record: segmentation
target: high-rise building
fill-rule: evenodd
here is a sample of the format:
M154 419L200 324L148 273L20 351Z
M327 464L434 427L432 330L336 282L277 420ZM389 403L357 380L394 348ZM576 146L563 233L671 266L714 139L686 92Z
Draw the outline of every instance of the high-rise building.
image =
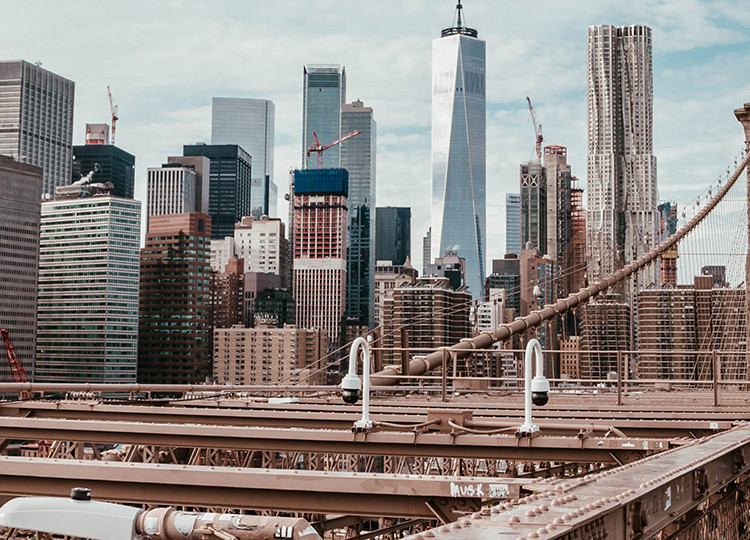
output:
M580 310L581 328L580 353L580 376L585 379L596 379L607 380L611 373L617 373L618 356L616 351L623 351L632 350L633 346L631 323L632 308L627 304L622 302L619 295L611 293L599 296L583 305ZM628 376L623 362L623 376Z
M302 141L302 162L305 168L317 168L317 156L314 152L310 157L306 157L306 151L315 141L313 133L314 130L321 145L326 145L339 139L342 135L341 118L341 107L346 103L346 74L345 69L338 65L308 65L303 68L303 118ZM340 168L341 144L327 150L323 155L323 168Z
M422 245L422 273L425 274L427 266L432 263L431 246L432 246L432 229L430 227L423 238Z
M273 176L274 158L275 106L272 101L264 99L233 98L213 97L212 102L212 118L211 141L212 145L236 144L243 148L252 158L251 215L259 219L261 215L277 217L277 188Z
M209 214L210 174L210 159L204 156L171 156L167 158L167 165L186 167L194 172L196 176L195 183L195 211L201 213Z
M296 308L296 320L299 327L323 330L330 340L332 348L337 347L342 337L342 330L345 319L347 216L348 172L344 169L310 169L294 171L293 222L293 291Z
M71 179L74 98L75 83L36 65L23 61L0 61L0 154L11 156L18 161L38 166L43 169L43 194L54 196L56 186L67 185Z
M51 382L136 383L138 349L139 250L140 244L141 202L132 199L112 196L103 184L76 183L58 188L55 200L42 203L39 277L36 382Z
M374 289L376 221L375 215L376 203L376 126L372 108L364 106L362 101L357 100L350 104L343 104L341 110L341 129L344 134L357 130L361 134L341 144L341 167L348 171L349 177L347 204L348 208L347 223L348 229L347 242L347 300L346 317L372 327L374 315Z
M214 362L213 375L217 383L224 384L248 385L289 384L305 384L309 385L325 383L325 370L321 369L320 360L325 354L327 339L321 330L302 329L291 325L286 325L282 328L269 327L255 328L244 328L238 325L233 327L215 330Z
M195 170L176 164L166 164L159 168L147 168L147 216L179 214L196 212L196 186L197 180Z
M490 289L501 289L505 291L504 302L506 308L514 310L515 316L521 316L521 298L520 294L521 286L521 271L519 255L512 252L505 255L504 259L493 259L492 264L492 273L486 279L486 293L489 298L489 293Z
M167 384L181 384L202 382L211 375L212 363L211 287L212 277L210 262L211 218L205 213L151 216L144 249L141 252L141 274L138 345L138 381L142 383Z
M37 289L38 285L40 221L43 172L40 167L20 163L9 157L0 155L0 224L0 238L4 239L0 264L0 327L8 330L19 358L32 381L33 377L36 352L37 318ZM3 361L0 365L0 381L12 382L8 363Z
M524 246L529 242L536 248L544 252L547 248L547 195L546 190L547 182L545 169L539 162L531 161L520 165L520 172L521 204L520 208L521 222L521 239Z
M295 318L295 306L291 291L287 289L277 288L267 288L257 293L254 303L254 314L256 321L261 319L272 325L275 324L277 328L282 328L288 324L294 324Z
M102 183L109 182L113 183L112 195L120 197L134 198L135 170L135 156L116 146L108 144L87 144L73 146L72 180L75 181L93 171L91 178L93 183Z
M522 250L521 237L521 197L520 193L506 193L506 253L514 253L518 256Z
M210 249L211 247L211 255L210 259L211 269L215 272L223 272L230 259L236 258L235 242L233 237L227 237L220 240L211 240Z
M569 247L569 254L566 258L566 288L569 293L576 292L585 286L586 282L586 211L583 205L583 189L578 186L578 178L571 177L571 206L570 210L571 236Z
M411 207L392 207L376 207L376 230L375 237L376 249L376 261L389 261L394 266L404 265L407 258L411 257L410 243L411 235Z
M556 275L556 263L553 259L546 256L539 250L528 244L526 249L521 252L520 263L520 315L524 316L555 301L557 292L554 279ZM544 349L557 349L557 344L553 341L556 334L556 320L549 325L540 325L536 336ZM554 365L553 359L548 355L545 359L546 373L558 373Z
M466 260L466 282L474 298L481 298L484 292L486 237L486 113L485 42L477 37L477 31L464 25L462 21L462 5L457 5L457 26L442 29L441 36L433 41L432 64L432 257L438 257L448 250L455 251Z
M641 25L622 26L601 25L588 27L588 115L587 214L588 280L594 283L644 254L655 245L658 235L656 158L653 154L653 85L651 28ZM626 303L630 302L638 285L634 281L631 290L624 291Z
M546 174L546 232L547 244L546 248L540 247L544 252L557 261L559 272L564 273L567 269L567 265L571 233L571 166L567 162L567 147L559 145L549 145L544 147L543 163ZM561 286L560 293L565 290Z
M667 202L658 206L659 218L659 232L658 243L666 240L677 231L677 203ZM677 269L678 249L676 245L660 256L660 263L661 285L677 285Z
M222 271L213 273L213 310L212 323L215 328L229 328L236 324L243 325L244 319L244 272L242 259L231 258Z
M394 265L387 261L380 261L376 267L375 276L375 311L374 322L375 326L384 324L384 309L386 299L393 297L393 290L415 283L418 274L417 270L413 268L408 256L404 265Z
M234 234L235 223L245 216L251 215L251 176L252 160L250 155L242 148L236 144L218 145L184 145L182 153L186 156L204 156L210 160L209 198L209 214L211 218L211 226L212 238L221 239Z
M289 254L289 241L285 236L285 225L280 218L269 218L265 216L258 219L249 216L243 218L236 224L234 234L234 247L235 255L245 261L245 271L269 274L275 274L281 276L281 287L287 287L290 281Z

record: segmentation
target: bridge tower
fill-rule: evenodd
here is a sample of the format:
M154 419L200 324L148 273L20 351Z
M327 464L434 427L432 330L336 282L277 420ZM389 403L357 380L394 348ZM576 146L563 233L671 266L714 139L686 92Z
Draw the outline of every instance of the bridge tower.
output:
M736 109L734 113L736 117L742 124L745 134L746 153L750 151L750 103L745 103L744 107ZM746 301L746 317L750 312L750 290L747 289L750 287L750 248L746 257L745 271ZM746 333L746 369L745 378L750 377L750 325L748 323ZM746 170L748 192L747 190L748 229L747 233L748 237L748 244L750 247L750 166Z

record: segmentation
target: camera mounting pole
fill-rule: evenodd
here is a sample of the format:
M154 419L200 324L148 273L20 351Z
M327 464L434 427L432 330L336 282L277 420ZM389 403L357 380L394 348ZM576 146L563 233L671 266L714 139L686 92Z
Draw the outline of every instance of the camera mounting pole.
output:
M548 380L544 377L543 358L541 346L538 340L532 338L528 343L526 348L525 357L524 375L525 379L525 416L524 423L519 426L518 431L519 436L529 436L539 431L539 427L532 423L532 399L535 405L543 406L547 403L550 388ZM536 372L533 382L531 377L532 369L532 361L535 354L536 356Z
M357 403L359 391L362 386L362 382L357 375L357 362L358 350L361 345L363 352L363 405L362 418L354 423L354 430L360 430L370 428L374 425L369 416L370 371L370 353L368 340L372 339L370 335L367 340L361 337L356 338L353 342L350 351L348 372L342 381L341 386L343 393L343 398L346 403Z

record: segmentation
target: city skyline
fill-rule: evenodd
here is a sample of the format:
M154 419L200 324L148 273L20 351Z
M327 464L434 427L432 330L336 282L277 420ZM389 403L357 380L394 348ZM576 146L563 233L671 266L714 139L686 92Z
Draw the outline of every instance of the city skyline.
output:
M47 6L31 22L23 15L35 7L8 6L3 13L7 26L0 41L7 59L42 60L43 67L77 83L73 144L82 144L85 122L109 122L108 83L120 108L117 145L137 156L136 197L144 202L146 168L159 166L167 155L176 155L183 144L210 140L211 98L217 95L269 99L277 103L276 178L285 178L289 166L299 166L301 111L300 67L309 63L335 63L347 66L349 99L361 99L378 111L379 136L379 205L412 206L412 244L418 245L430 222L420 194L429 189L430 43L450 21L452 2L378 3L378 7L356 2L357 18L336 11L334 2L319 2L314 9L302 10L303 3L293 2L260 11L250 5L239 18L232 2L217 9L186 3L180 12L136 2L119 10L118 22L101 48L90 48L86 34L67 31L71 28L93 27L108 20L107 9L86 2ZM750 84L741 77L749 56L746 45L750 16L740 2L666 2L618 6L610 2L594 5L583 15L566 3L544 3L540 10L549 16L537 22L539 32L518 32L529 20L525 10L475 0L464 5L467 24L478 29L487 43L487 148L488 232L486 262L503 257L505 232L504 194L517 191L517 164L530 158L533 148L533 130L523 97L531 95L548 143L568 145L568 161L583 181L586 150L586 27L594 24L646 24L654 30L654 153L658 158L660 199L689 199L724 168L738 150L736 120L726 112L745 100ZM219 61L221 54L246 57L250 69L243 70ZM272 39L286 40L277 52L258 45ZM157 32L167 19L176 31ZM22 38L32 28L39 37L32 41ZM185 86L184 72L199 74ZM421 268L420 254L413 250L414 265ZM684 157L698 153L703 157L699 163ZM143 35L143 39L131 44L130 35ZM133 10L149 17L127 16Z

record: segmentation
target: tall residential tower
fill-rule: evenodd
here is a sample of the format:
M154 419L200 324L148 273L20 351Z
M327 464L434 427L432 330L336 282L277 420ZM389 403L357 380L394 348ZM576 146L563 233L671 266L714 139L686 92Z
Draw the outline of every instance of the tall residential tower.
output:
M346 76L345 69L338 65L307 65L303 70L304 79L303 94L303 115L302 156L303 168L317 168L317 155L313 154L309 157L305 156L306 150L314 143L313 130L323 146L340 138L342 133L341 122L341 106L345 103L346 95ZM323 168L336 168L340 167L341 144L331 148L323 154Z
M466 260L466 282L475 300L483 296L486 244L486 95L485 42L477 37L477 31L464 25L462 19L462 7L459 1L457 8L457 21L454 26L443 29L440 38L433 40L432 86L432 257L440 257L449 249Z
M588 280L594 282L647 252L656 243L658 227L656 158L653 154L653 86L651 29L642 25L622 26L599 25L588 28L588 119L587 210ZM631 299L633 292L627 291L626 298Z

